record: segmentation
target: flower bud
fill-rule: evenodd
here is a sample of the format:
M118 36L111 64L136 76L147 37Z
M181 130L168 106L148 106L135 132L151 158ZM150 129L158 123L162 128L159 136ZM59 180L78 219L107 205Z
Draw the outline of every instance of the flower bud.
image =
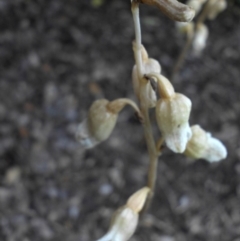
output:
M96 241L128 241L134 233L136 229L138 222L139 215L136 213L130 208L126 206L123 206L116 211L111 222L111 225L109 231L101 238Z
M128 241L134 233L138 224L139 214L138 214L142 209L146 200L147 196L149 192L149 188L148 187L144 187L138 191L133 194L128 200L126 205L122 207L121 207L115 212L111 221L110 230L100 239L96 241Z
M203 24L199 24L196 29L195 38L194 36L193 43L193 49L196 55L199 55L206 46L206 43L209 33L207 26Z
M192 137L189 142L188 141L187 147L184 153L185 155L195 159L197 159L201 158L206 160L210 162L214 162L219 161L227 157L227 151L224 145L217 139L212 137L210 133L205 132L199 125L195 125L191 127L192 133Z
M227 4L226 0L209 0L209 6L208 15L208 19L212 20L216 18L218 14L226 9L227 5Z
M78 128L77 132L76 137L81 144L86 148L91 148L93 147L102 141L106 140L110 135L112 131L115 126L116 122L118 116L117 113L112 113L114 112L108 110L108 104L110 103L109 101L105 99L101 99L94 102L91 106L88 113L88 118L81 123Z
M142 119L141 113L138 107L132 100L125 98L120 98L110 102L105 99L98 100L94 102L91 106L89 110L87 119L82 122L78 127L76 135L77 140L86 148L91 148L103 141L107 139L110 135L112 131L115 126L117 120L118 114L126 105L130 105L137 113L140 120Z
M161 11L171 19L176 21L183 22L190 22L193 18L195 15L195 11L190 7L184 4L179 2L176 0L140 0L140 2L148 5L152 5L155 6L161 10L159 11Z
M156 113L157 123L160 130L162 134L168 148L177 153L181 153L185 150L187 143L191 137L191 130L188 123L191 109L191 103L190 99L183 95L176 92L173 97L168 99L161 99L157 102L156 109Z
M143 188L134 193L132 196L130 196L128 200L126 205L134 211L134 212L139 213L142 209L144 205L150 190L148 187L143 187Z
M150 58L148 58L148 55L146 50L142 44L141 49L142 58L143 70L143 75L148 74L152 72L159 73L159 75L161 71L161 67L158 61L154 59ZM152 87L149 81L145 87L146 87L145 94L146 92L145 98L146 100L145 101L148 107L150 108L155 107L157 99L156 94ZM138 77L137 68L137 67L138 66L134 65L132 73L133 86L135 95L139 98L140 98L140 81ZM133 45L134 50L135 52L135 42Z
M197 15L201 10L202 6L206 1L207 0L189 0L188 2L187 0L187 5L195 10L195 14Z

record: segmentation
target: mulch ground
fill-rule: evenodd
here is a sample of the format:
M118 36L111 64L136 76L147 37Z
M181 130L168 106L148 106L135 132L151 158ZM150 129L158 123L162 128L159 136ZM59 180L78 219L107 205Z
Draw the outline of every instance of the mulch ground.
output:
M129 1L106 0L100 7L93 7L90 1L64 0L2 0L0 4L0 241L41 241L45 240L90 241L98 239L107 231L111 215L135 191L145 185L148 162L148 157L141 125L136 119L130 107L123 110L119 117L117 125L109 139L93 149L84 151L75 139L76 126L85 118L88 109L93 101L100 98L115 99L121 97L134 98L131 82L131 70L134 63L131 43L134 37L134 33ZM199 124L223 142L228 150L228 158L220 162L211 164L203 160L192 161L181 155L174 154L166 149L159 160L158 175L155 198L149 211L142 219L131 241L240 241L240 128L240 58L240 9L236 1L229 1L229 8L214 21L207 23L210 33L206 48L201 57L196 57L189 53L178 78L174 83L175 91L186 94L192 101L193 107L190 120L191 124ZM176 31L175 24L164 16L155 8L141 6L141 18L143 34L143 41L151 57L156 58L161 63L164 75L170 76L172 68L184 42L184 38ZM154 123L154 135L160 136ZM155 118L151 111L153 123Z

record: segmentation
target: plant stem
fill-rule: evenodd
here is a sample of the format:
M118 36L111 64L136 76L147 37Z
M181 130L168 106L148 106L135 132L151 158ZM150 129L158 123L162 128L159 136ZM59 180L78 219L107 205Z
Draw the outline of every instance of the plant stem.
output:
M186 56L190 47L191 47L192 43L195 33L195 30L194 33L188 35L184 46L181 52L173 69L171 78L171 82L173 82L176 76L180 70L184 62Z
M134 23L136 43L136 49L134 52L135 58L140 84L140 97L139 99L140 103L140 107L142 114L143 118L143 122L144 134L146 142L149 155L149 159L148 180L148 186L150 190L147 200L143 209L141 213L144 213L149 207L154 194L155 185L156 183L157 171L158 157L158 153L156 149L155 141L153 137L151 124L149 116L149 112L147 104L145 101L146 91L146 86L148 82L143 76L142 56L141 53L141 31L139 17L139 6L138 2L133 0L132 3L132 11Z
M139 15L139 5L138 1L134 1L134 0L132 2L131 8L133 17L135 33L136 49L134 52L137 69L138 77L140 80L143 76L143 66L142 62L141 45L141 31Z
M191 46L196 33L196 28L205 21L206 18L209 12L209 0L205 3L205 4L203 9L197 20L194 28L193 33L188 34L184 47L181 52L174 67L172 72L171 81L174 81L174 79L178 73L184 62L184 61L189 49Z

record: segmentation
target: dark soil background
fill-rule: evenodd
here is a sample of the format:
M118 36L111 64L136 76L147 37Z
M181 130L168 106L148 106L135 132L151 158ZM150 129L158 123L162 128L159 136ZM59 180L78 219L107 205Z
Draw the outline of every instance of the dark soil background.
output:
M84 151L76 141L74 135L77 126L84 118L91 103L95 100L103 97L111 100L121 97L134 98L131 83L131 70L134 63L131 43L134 37L129 1L107 0L99 7L94 7L91 1L69 0L0 0L0 7L0 241L41 241L46 240L69 241L93 241L102 236L108 229L110 217L114 210L121 206L132 193L145 185L148 162L148 158L141 125L136 119L132 110L128 107L120 114L116 128L109 139L92 150ZM238 1L229 1L229 8L219 15L215 21L207 22L210 32L207 46L200 59L189 54L178 79L174 84L176 91L184 94L191 98L193 105L190 123L194 124L198 123L226 145L229 153L227 159L218 163L211 164L203 160L192 162L182 155L177 155L165 149L164 154L160 159L155 199L147 215L141 221L138 229L131 241L240 241L240 101L240 9ZM146 6L141 6L143 41L150 55L160 61L164 75L170 76L172 68L184 42L184 38L176 31L175 24L160 13L157 9ZM154 127L155 136L159 135L158 129ZM154 112L152 118L154 123Z

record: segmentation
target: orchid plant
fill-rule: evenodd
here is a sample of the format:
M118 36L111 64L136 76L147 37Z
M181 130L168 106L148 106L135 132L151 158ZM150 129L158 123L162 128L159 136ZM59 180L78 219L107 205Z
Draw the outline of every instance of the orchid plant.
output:
M172 84L166 77L161 74L161 66L158 61L149 57L146 49L142 44L139 11L139 5L141 3L158 7L161 11L171 19L183 23L181 26L191 29L191 22L196 12L199 12L201 7L204 3L208 6L205 15L211 18L216 16L219 11L219 4L224 1L212 0L193 0L188 2L189 6L181 3L175 0L131 0L131 7L133 18L135 33L135 39L133 42L133 49L135 60L135 65L133 66L132 77L134 92L138 100L139 105L127 98L122 98L111 101L104 99L97 100L90 107L87 118L79 125L76 135L78 141L82 144L84 148L92 148L108 138L114 128L118 118L119 113L126 105L130 105L137 114L142 124L145 138L149 155L149 160L148 181L146 186L137 191L128 199L127 203L116 211L112 219L109 231L101 238L97 241L128 241L134 233L137 227L139 215L147 210L153 198L157 174L157 167L159 156L161 155L163 142L172 151L176 153L181 153L194 159L204 159L210 162L217 162L227 157L227 151L225 147L220 141L213 137L198 125L190 126L189 121L192 104L190 99L182 93L176 93ZM152 126L149 116L149 108L155 108L157 124L161 133L161 135L157 141L153 138Z

